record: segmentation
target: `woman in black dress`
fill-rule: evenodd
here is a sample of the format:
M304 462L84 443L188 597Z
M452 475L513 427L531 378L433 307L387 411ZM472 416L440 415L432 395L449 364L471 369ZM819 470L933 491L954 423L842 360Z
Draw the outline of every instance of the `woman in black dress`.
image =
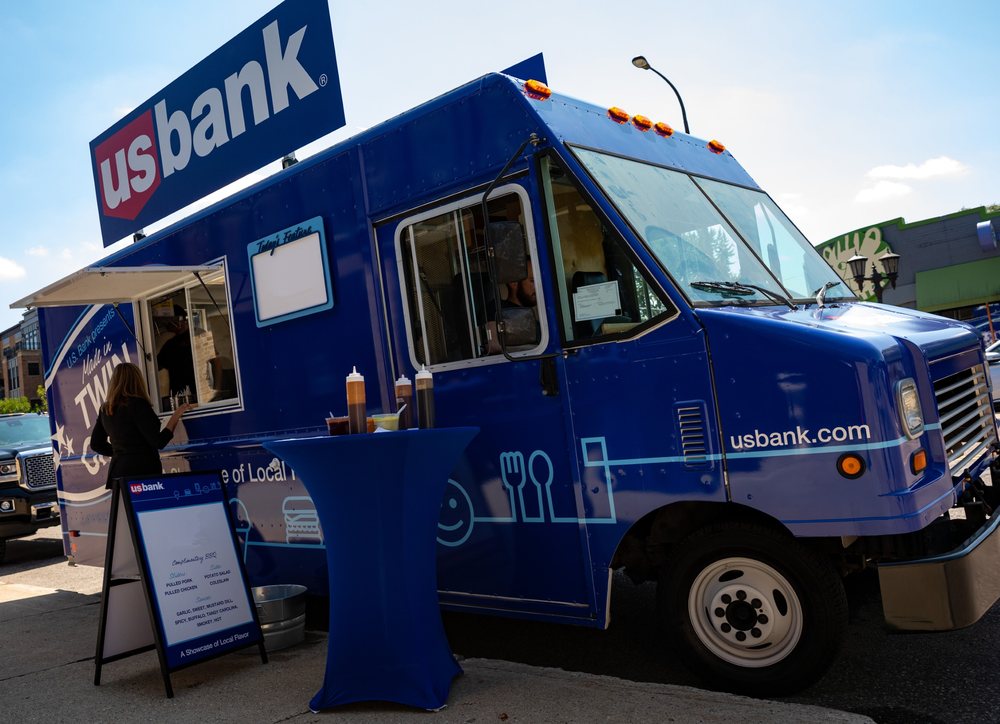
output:
M184 413L194 405L187 404L178 406L161 430L160 421L152 407L141 372L135 364L122 363L115 368L109 383L107 398L101 408L91 436L90 445L94 452L111 457L106 488L110 488L113 480L118 477L155 475L163 473L159 452L172 439L175 428Z

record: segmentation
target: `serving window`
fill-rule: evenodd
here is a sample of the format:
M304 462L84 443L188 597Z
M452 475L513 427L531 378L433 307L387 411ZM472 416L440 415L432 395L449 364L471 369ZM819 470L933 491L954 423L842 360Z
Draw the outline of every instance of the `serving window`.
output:
M143 303L143 312L149 331L150 347L147 351L151 358L149 362L151 396L158 401L161 411L167 411L184 402L192 402L200 406L233 404L239 401L238 379L228 292L224 270L220 270L210 275L203 275L201 279L150 298Z
M511 185L497 190L488 203L488 219L484 219L481 202L471 198L403 221L397 229L396 245L411 357L416 367L502 359L498 330L498 313L505 330L508 353L533 353L544 347L546 336L540 285L536 290L537 262L531 231L530 212L521 187ZM496 255L494 284L490 279L485 246L485 229L488 222Z

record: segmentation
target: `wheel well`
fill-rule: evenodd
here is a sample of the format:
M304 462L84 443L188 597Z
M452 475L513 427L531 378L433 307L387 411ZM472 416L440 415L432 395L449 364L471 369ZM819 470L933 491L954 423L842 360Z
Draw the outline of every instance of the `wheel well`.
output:
M726 522L748 522L774 529L791 536L788 530L777 520L757 510L733 503L699 502L686 501L672 504L651 512L636 522L623 537L616 550L611 567L615 569L624 568L627 575L636 583L657 579L659 571L665 563L673 546L695 531L711 523Z

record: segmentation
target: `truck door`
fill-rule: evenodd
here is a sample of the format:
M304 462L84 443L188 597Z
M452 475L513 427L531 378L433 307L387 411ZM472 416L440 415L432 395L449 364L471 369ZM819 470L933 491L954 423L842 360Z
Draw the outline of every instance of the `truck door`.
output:
M669 503L692 500L725 500L709 359L703 331L694 319L672 303L624 240L604 218L554 157L542 158L541 172L552 250L556 310L566 351L564 368L574 439L582 476L582 519L588 527L590 551L595 570L610 565L624 533L642 516Z
M508 184L491 192L488 221L510 238L522 238L528 257L523 279L512 280L500 270L501 285L490 284L486 263L481 197L470 197L375 226L394 369L411 377L424 364L433 372L438 426L472 425L481 429L449 481L439 525L439 587L443 604L592 620L596 612L583 526L578 523L577 470L564 406L566 390L542 389L542 360L509 361L502 355L496 338L498 298L508 331L508 352L514 356L546 352L553 335L545 311L544 285L531 286L542 274L528 191L520 184Z

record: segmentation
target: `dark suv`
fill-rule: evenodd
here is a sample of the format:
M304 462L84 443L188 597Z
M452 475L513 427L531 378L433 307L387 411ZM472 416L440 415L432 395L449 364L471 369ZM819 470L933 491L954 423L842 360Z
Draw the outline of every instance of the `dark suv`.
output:
M60 522L56 491L56 481L48 415L24 413L0 415L0 563L4 557L7 539L29 536L41 528L56 525Z

